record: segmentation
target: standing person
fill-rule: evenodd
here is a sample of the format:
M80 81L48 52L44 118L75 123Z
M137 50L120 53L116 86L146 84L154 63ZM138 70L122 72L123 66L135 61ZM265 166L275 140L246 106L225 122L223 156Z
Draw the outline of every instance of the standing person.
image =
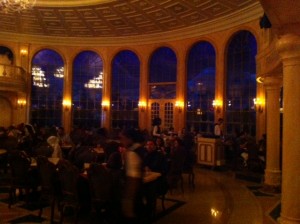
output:
M219 118L217 123L215 124L214 129L214 136L217 138L221 138L223 135L222 126L223 122L223 118Z
M158 117L157 117L153 119L152 124L153 128L152 133L152 135L154 138L162 136L161 135L161 131L160 127L161 123L161 119Z
M121 132L120 135L120 142L122 146L126 148L124 166L125 164L125 182L124 191L122 199L122 214L124 218L123 223L134 224L143 223L141 220L143 212L143 200L142 191L143 175L144 167L143 163L145 150L143 146L144 142L144 138L141 132L137 130L133 129L129 129Z

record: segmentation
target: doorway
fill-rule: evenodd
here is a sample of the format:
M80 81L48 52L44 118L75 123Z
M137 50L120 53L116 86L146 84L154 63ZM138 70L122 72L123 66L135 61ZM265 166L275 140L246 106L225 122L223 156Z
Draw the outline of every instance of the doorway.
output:
M174 129L174 109L175 101L171 99L157 100L150 100L149 103L150 107L148 108L150 109L151 121L150 121L152 124L152 120L157 117L161 118L161 130L164 131L169 130L169 128L173 127Z

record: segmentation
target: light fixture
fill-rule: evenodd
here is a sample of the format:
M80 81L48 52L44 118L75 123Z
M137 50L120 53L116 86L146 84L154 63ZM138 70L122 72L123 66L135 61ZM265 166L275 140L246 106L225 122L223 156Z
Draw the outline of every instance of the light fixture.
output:
M21 56L26 56L28 53L29 52L25 49L21 49L20 52Z
M146 109L147 105L145 101L139 101L138 106L140 108L141 112L144 112Z
M36 66L35 66L33 67L32 68L32 73L33 85L38 87L43 88L43 87L48 88L49 86L50 85L46 83L47 81L47 79L45 77L45 73L40 67Z
M215 99L214 101L213 99L212 105L214 109L217 113L220 113L221 111L222 105L222 101L220 100Z
M22 109L23 109L26 104L26 100L24 99L18 99L17 102L18 107Z
M57 68L55 73L54 74L55 77L59 78L63 78L64 76L64 67L60 67L58 68Z
M103 111L107 111L109 107L109 101L102 101L101 105L103 110Z
M258 98L254 98L253 101L254 103L254 107L256 111L262 113L263 111L263 107L264 101L262 99Z
M256 81L261 84L264 82L264 78L260 76L256 78Z
M30 9L35 5L36 1L37 0L1 0L0 3L0 9L6 13L11 12L19 12Z
M71 101L69 100L63 100L63 104L62 102L64 110L66 111L70 111L71 107Z
M184 102L182 101L176 101L175 104L176 109L177 108L179 113L181 113L183 109L184 105Z
M100 72L99 76L95 77L92 79L87 82L89 83L85 83L84 86L86 88L97 89L101 88L102 90L103 86L103 72Z

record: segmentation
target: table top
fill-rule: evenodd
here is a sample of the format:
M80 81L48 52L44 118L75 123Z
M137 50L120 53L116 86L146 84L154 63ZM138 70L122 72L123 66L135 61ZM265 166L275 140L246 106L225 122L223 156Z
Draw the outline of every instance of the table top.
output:
M161 173L149 171L145 172L143 179L144 184L145 183L148 183L154 181L161 176Z
M3 155L7 153L7 150L5 149L0 149L0 155Z

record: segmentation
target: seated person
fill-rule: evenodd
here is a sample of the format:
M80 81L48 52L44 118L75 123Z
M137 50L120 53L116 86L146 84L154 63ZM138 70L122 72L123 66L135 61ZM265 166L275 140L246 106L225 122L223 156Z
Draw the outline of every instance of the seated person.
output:
M122 168L123 164L121 152L119 150L120 145L118 142L112 141L106 144L105 150L107 154L106 167L111 169L115 169L118 170Z
M146 148L147 152L144 159L144 163L146 171L148 170L161 173L164 174L166 173L166 169L167 165L166 159L163 153L164 152L158 151L154 141L152 140L148 140L146 144Z
M47 143L52 147L53 151L52 155L50 156L53 158L61 158L59 159L63 158L62 153L61 147L60 147L59 143L59 139L55 136L51 136L47 139Z

